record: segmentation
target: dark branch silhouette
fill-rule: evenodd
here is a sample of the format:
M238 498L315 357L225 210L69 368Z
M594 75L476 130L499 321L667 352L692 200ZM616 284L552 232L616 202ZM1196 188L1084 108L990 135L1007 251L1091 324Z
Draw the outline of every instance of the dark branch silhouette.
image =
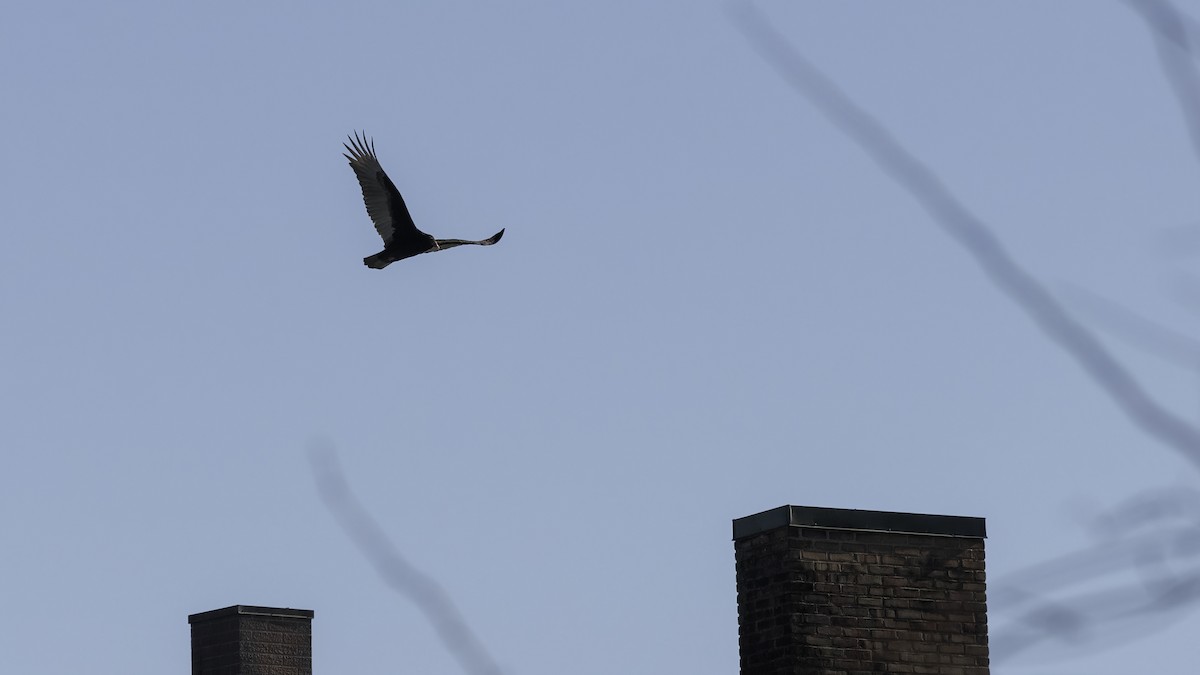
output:
M1090 332L1066 312L1051 294L1016 262L982 220L969 211L927 166L902 146L881 123L850 99L837 85L813 66L752 4L741 2L730 6L732 16L751 44L788 84L804 96L837 127L862 149L887 175L908 191L945 231L965 248L993 284L1020 306L1051 340L1064 349L1140 429L1171 447L1200 468L1200 429L1153 401L1128 370L1121 365Z
M1194 154L1200 159L1200 76L1195 63L1196 50L1200 47L1200 27L1166 0L1126 0L1126 4L1145 20L1154 38L1161 67L1176 96L1181 109L1183 119L1190 135Z
M1175 365L1194 371L1200 366L1200 340L1186 334L1162 325L1107 297L1073 284L1065 284L1067 294L1059 293L1066 303L1091 319L1091 323L1126 343Z
M1011 618L995 625L991 641L995 660L1001 661L1039 645L1053 642L1086 647L1091 651L1128 642L1181 617L1200 600L1200 494L1189 488L1173 488L1144 493L1093 519L1089 530L1097 535L1093 545L1007 575L1004 581L989 588L989 601L993 609Z
M341 528L370 563L387 585L413 602L433 627L444 645L469 675L503 675L501 670L457 609L447 593L434 579L415 568L400 552L364 506L358 501L340 468L336 453L331 447L318 447L314 445L309 452L311 467L322 500Z

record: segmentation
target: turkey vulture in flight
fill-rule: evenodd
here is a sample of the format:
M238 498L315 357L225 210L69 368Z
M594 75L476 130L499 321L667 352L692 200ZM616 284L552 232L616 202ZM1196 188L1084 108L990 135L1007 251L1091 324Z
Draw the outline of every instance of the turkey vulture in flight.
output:
M360 138L356 132L349 145L343 144L350 154L345 155L356 175L361 186L367 211L384 243L384 250L363 260L369 268L381 269L393 262L420 254L469 244L474 245L489 246L499 241L504 233L504 228L487 239L475 241L456 239L437 239L419 230L415 225L400 193L381 167L374 150L373 142Z

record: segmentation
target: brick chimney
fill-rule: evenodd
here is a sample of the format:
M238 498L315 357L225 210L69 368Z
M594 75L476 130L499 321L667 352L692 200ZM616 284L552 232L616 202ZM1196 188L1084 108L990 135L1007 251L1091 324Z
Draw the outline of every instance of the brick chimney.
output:
M736 569L741 675L794 675L896 673L955 675L988 675L989 671L984 553L985 521L980 518L790 506L784 506L733 521Z
M229 607L190 615L193 675L312 675L311 622L315 612L308 610L236 605Z

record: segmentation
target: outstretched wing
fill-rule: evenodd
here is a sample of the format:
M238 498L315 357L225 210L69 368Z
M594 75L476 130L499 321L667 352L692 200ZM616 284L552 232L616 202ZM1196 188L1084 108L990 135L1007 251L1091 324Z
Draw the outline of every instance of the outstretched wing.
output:
M505 230L503 229L486 239L477 241L456 239L436 239L437 250L449 248L464 245L474 245L489 246L498 242L503 235Z
M367 211L378 233L387 245L397 238L428 237L416 227L400 193L381 167L374 150L373 142L360 138L356 131L354 137L349 138L350 144L344 144L349 154L345 154L360 183Z

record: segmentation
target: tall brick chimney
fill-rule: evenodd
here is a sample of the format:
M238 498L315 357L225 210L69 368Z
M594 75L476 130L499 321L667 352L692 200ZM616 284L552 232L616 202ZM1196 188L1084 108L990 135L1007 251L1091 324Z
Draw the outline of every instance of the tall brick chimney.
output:
M985 521L979 518L790 506L784 506L732 521L735 550L741 675L794 675L896 673L951 675L988 675L989 671L984 553Z
M311 622L315 612L308 610L236 605L229 607L190 615L193 675L312 675Z

